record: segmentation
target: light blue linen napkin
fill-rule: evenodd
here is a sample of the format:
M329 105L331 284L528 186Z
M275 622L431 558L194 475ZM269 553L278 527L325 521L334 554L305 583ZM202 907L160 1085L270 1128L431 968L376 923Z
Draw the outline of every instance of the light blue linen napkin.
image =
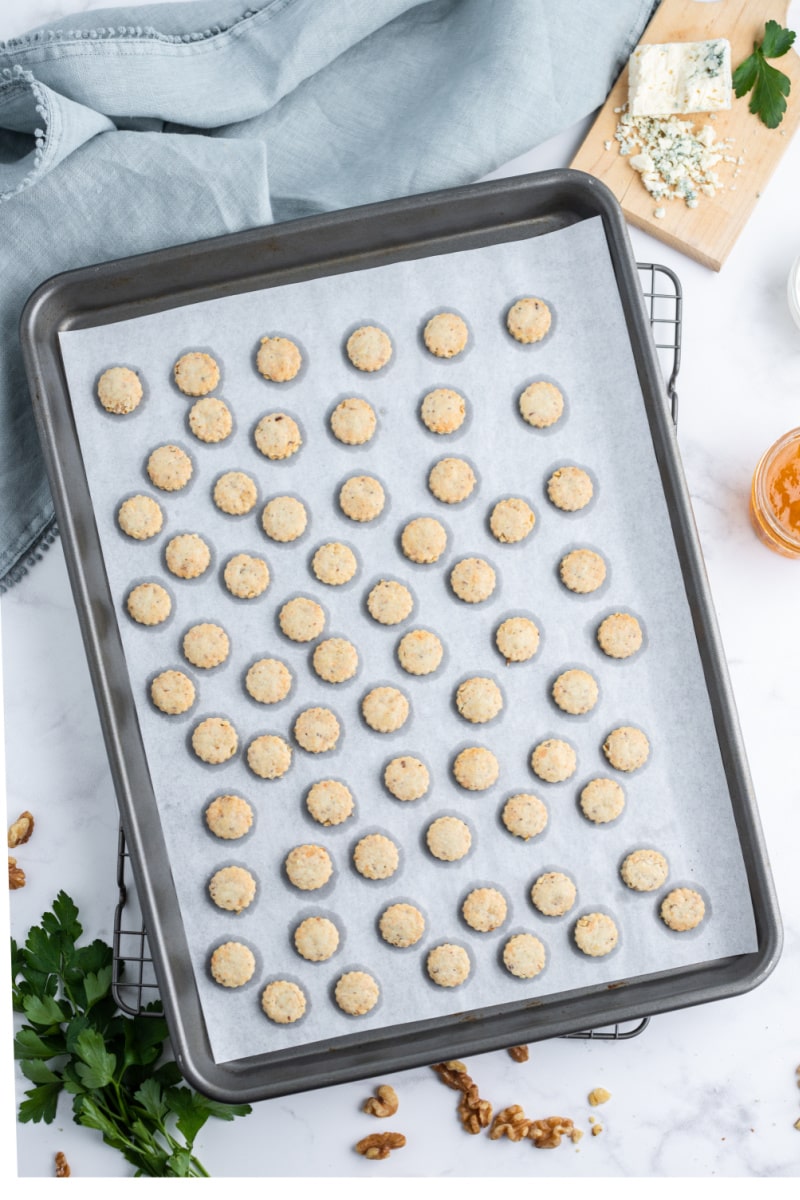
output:
M245 10L241 0L196 0L190 3L95 11L63 19L25 36L0 44L0 546L0 593L17 581L55 535L55 523L19 349L18 321L26 298L42 280L67 269L318 212L471 182L585 116L602 102L655 7L652 0L428 0L269 0Z

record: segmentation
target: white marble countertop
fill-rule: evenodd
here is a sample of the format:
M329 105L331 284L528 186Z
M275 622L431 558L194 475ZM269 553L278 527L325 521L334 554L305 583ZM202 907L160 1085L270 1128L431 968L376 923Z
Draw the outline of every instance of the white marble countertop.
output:
M677 272L685 290L679 441L729 667L785 927L785 949L776 971L761 987L742 997L656 1017L641 1037L617 1044L558 1040L532 1045L529 1064L516 1065L503 1050L469 1059L468 1068L496 1107L518 1102L537 1116L560 1112L588 1131L588 1091L602 1084L613 1096L597 1113L604 1133L541 1156L530 1147L465 1135L455 1115L455 1094L443 1088L428 1068L259 1103L249 1117L227 1124L211 1121L199 1137L198 1154L213 1175L264 1177L523 1177L795 1176L800 1162L800 1099L794 1070L800 1060L797 1020L797 964L800 947L800 874L796 866L800 829L800 779L796 767L800 641L797 636L800 564L780 558L759 544L748 521L748 489L755 461L776 436L800 424L800 332L791 321L786 300L786 275L800 251L800 138L794 139L722 272L716 275L634 229L630 231L636 259L663 263ZM63 887L77 900L86 932L111 941L118 814L60 544L55 545L30 575L1 601L8 818L27 808L37 816L36 835L19 856L29 884L10 896L12 934L24 934ZM124 1176L132 1170L92 1132L75 1125L65 1096L55 1124L17 1126L19 1175L48 1176L56 1149L65 1151L76 1176ZM393 1083L402 1105L394 1125L407 1135L408 1146L379 1165L361 1160L351 1147L377 1124L358 1110L374 1084ZM499 176L566 165L586 130L585 123L495 172ZM0 19L0 39L79 6L68 1L19 0ZM25 1086L16 1072L17 1100Z

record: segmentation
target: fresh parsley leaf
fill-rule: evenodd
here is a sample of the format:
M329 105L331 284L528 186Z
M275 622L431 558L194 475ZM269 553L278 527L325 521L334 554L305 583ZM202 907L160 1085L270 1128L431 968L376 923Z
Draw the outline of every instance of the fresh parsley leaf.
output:
M37 1084L54 1083L61 1083L60 1077L47 1066L43 1061L36 1059L24 1060L20 1062L20 1068L24 1076L32 1082Z
M86 974L84 982L84 990L86 998L87 1007L91 1007L100 999L107 995L111 985L112 967L108 965L103 967L96 973L91 971Z
M48 1059L65 1052L66 1046L61 1036L53 1037L49 1036L43 1037L30 1028L24 1028L16 1033L14 1044L15 1058L20 1059L30 1059L35 1058Z
M165 1101L162 1088L158 1081L151 1077L145 1081L135 1093L134 1098L145 1110L151 1116L158 1122L162 1121L168 1111L168 1107Z
M76 1070L81 1081L87 1089L93 1090L103 1088L113 1079L116 1066L116 1058L106 1050L102 1035L88 1028L79 1035L74 1046L81 1062L76 1064Z
M748 110L759 118L768 128L775 128L780 124L787 107L786 98L790 94L791 84L789 77L768 63L766 59L781 57L790 49L795 39L795 33L782 27L774 19L766 22L764 37L760 45L756 41L752 54L739 65L733 74L732 81L737 99L752 91Z
M33 1024L48 1027L59 1024L65 1019L65 1014L59 1003L52 997L48 995L40 996L26 996L23 1003L24 1013Z
M780 26L776 20L767 20L765 27L765 33L761 47L763 55L767 58L773 58L780 57L786 54L793 44L796 36L794 32Z
M61 1090L61 1082L56 1083L47 1083L34 1087L26 1092L26 1099L20 1105L18 1118L21 1123L34 1122L52 1123L56 1115L58 1096Z

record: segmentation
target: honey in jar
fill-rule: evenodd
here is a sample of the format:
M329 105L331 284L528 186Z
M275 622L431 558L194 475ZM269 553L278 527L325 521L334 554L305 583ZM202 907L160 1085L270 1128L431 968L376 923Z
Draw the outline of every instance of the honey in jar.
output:
M788 557L800 559L800 429L795 429L784 435L765 452L755 470L751 487L750 510L754 528L761 539L769 548Z

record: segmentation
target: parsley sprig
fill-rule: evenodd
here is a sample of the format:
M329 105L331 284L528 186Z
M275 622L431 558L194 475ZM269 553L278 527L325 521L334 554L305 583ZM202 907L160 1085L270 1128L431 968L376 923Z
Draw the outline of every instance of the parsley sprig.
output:
M195 1138L210 1116L226 1120L251 1112L249 1104L227 1105L210 1099L185 1086L174 1060L162 1061L168 1026L161 1016L127 1016L118 1012L111 993L112 949L101 940L78 946L82 931L75 904L62 890L39 924L30 929L24 947L11 940L13 1008L28 1019L15 1036L15 1056L25 1077L33 1084L19 1108L20 1122L53 1122L62 1090L72 1095L74 1122L101 1131L104 1141L120 1151L136 1169L136 1176L165 1177L200 1177L208 1174L193 1152Z
M749 111L757 116L770 128L775 128L780 124L787 107L786 98L790 94L791 82L788 76L769 64L767 60L781 57L787 53L795 39L796 33L782 27L774 20L766 21L764 37L761 43L754 43L753 53L738 66L733 75L732 80L736 96L740 98L753 89L749 104Z

